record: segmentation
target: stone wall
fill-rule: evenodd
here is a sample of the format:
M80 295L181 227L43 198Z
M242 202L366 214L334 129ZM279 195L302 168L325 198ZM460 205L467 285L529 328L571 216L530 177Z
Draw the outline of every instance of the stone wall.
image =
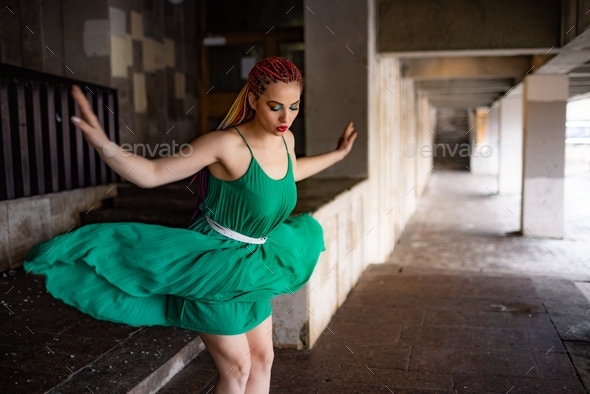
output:
M144 1L136 0L103 0L88 2L72 0L33 0L22 2L6 0L6 8L0 15L0 62L118 89L120 143L169 143L173 140L185 142L197 136L197 75L198 63L196 45L198 27L195 1L187 1L177 6L163 0Z
M92 210L102 207L102 200L116 195L117 189L115 184L108 184L93 187L83 188L55 193L50 193L43 195L0 202L0 272L20 267L33 245L47 240L80 227L80 215Z
M186 1L179 5L174 5L167 1L115 0L82 1L70 0L32 0L26 1L6 0L0 16L0 61L8 64L113 88L118 90L120 144L144 144L147 149L137 148L137 154L148 156L150 151L158 153L164 144L178 146L195 138L198 134L197 72L198 68L196 1ZM101 199L116 195L116 187L105 193L114 185L103 185L99 187L88 188L0 202L0 271L20 266L27 251L35 244L79 226L79 213L98 208Z

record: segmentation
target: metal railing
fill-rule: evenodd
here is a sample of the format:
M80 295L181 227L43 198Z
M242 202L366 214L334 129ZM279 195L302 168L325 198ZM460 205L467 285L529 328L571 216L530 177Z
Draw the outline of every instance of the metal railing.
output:
M116 182L120 181L120 177L106 165L94 148L85 141L81 131L76 129L70 119L72 115L79 116L79 112L70 94L70 89L73 84L79 85L85 93L103 128L111 141L119 142L117 93L114 89L16 67L0 63L0 201L32 196Z

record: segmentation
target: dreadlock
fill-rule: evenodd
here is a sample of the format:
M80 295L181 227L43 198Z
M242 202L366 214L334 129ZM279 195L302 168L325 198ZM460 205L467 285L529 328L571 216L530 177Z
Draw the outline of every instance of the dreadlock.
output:
M269 57L254 65L248 76L248 81L244 86L227 114L216 130L221 130L250 121L255 115L255 111L248 103L248 93L252 92L257 100L263 94L269 84L279 81L286 83L295 82L299 82L303 90L303 83L300 71L291 61L281 57ZM197 179L198 189L196 193L196 205L195 210L189 222L189 227L196 217L200 212L204 220L205 211L201 205L205 202L208 180L208 168L205 167L196 173L189 184L189 186Z

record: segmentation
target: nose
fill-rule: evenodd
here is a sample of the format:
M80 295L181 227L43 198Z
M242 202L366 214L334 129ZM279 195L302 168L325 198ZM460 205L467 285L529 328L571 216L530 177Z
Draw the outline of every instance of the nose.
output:
M291 117L288 110L283 110L282 112L281 110L281 114L279 117L279 121L280 119L281 123L286 123L288 124L291 119Z
M281 114L279 120L283 123L289 123L289 115L288 111L284 110L280 112L282 113Z

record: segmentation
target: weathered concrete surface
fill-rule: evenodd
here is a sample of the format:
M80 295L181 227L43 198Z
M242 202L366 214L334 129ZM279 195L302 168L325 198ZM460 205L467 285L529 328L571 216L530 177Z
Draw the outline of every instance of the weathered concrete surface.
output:
M462 57L407 58L403 60L405 68L404 77L416 80L430 80L454 78L519 78L527 72L531 67L531 56L499 56L477 57L473 55L467 56Z
M525 77L523 92L523 164L522 211L521 230L523 234L527 236L561 238L563 234L564 182L566 108L568 93L568 75L529 75Z
M534 2L523 0L509 2L505 1L492 2L463 0L451 0L419 2L408 0L404 1L386 0L379 2L379 50L385 52L398 52L403 53L425 51L458 50L502 50L513 49L518 50L548 48L559 45L560 39L561 8L559 3L549 0L538 1Z
M345 160L321 172L320 177L333 177L338 176L362 178L368 175L368 142L370 109L368 105L370 74L367 68L371 42L368 36L369 32L373 27L374 19L369 16L368 2L347 2L346 6L335 0L306 0L302 3L308 8L304 14L305 70L309 70L305 76L305 131L306 155L311 156L334 149L337 140L349 121L353 121L358 134L354 148Z
M500 120L499 131L500 135L499 142L499 160L498 189L500 194L520 194L522 191L522 173L523 151L522 142L523 128L522 121L523 111L522 94L512 94L501 99L498 104L500 115Z

